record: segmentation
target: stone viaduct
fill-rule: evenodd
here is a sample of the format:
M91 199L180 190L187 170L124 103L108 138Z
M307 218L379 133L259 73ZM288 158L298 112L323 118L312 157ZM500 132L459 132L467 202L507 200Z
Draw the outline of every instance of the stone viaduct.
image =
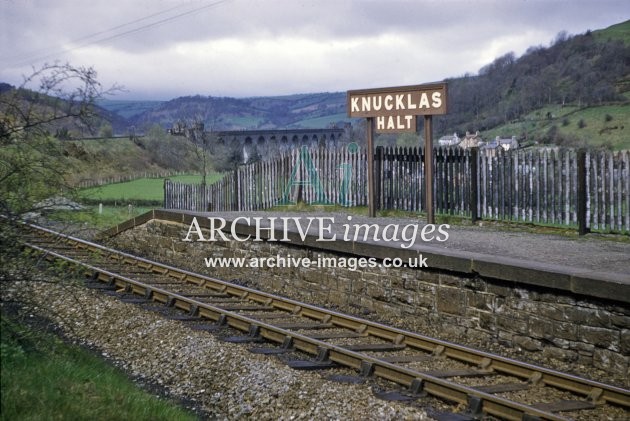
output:
M250 157L257 155L264 159L291 149L303 146L312 147L318 146L332 148L342 144L345 139L349 139L349 127L333 127L324 129L278 129L204 132L212 141L224 144L237 144L242 153L244 162L248 162Z
M351 137L352 124L348 123L341 127L337 126L321 129L280 129L246 130L205 131L202 125L198 125L193 129L175 125L169 132L174 135L182 135L190 138L195 135L193 131L202 132L204 137L210 144L214 143L236 145L242 152L243 162L248 162L251 157L258 156L262 159L267 159L279 153L302 146L313 147L318 146L332 148L348 143Z

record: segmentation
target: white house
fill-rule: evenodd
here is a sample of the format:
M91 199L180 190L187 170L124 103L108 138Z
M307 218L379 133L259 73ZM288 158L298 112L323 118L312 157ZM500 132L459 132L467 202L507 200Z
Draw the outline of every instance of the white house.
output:
M511 138L500 138L498 135L495 140L496 140L497 144L503 148L506 151L513 149L518 149L519 145L518 141L516 140L516 136L512 136Z
M446 135L441 137L438 141L439 146L454 146L459 144L460 140L457 134L458 133L453 133L453 135Z
M460 147L465 149L482 146L484 143L478 131L474 134L470 133L467 131L465 136L464 138L459 144Z

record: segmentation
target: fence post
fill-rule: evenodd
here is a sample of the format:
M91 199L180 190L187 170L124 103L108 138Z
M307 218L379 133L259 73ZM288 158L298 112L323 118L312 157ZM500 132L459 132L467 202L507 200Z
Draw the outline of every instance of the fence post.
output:
M375 159L374 174L374 183L375 187L374 191L375 205L375 209L378 210L383 208L383 204L381 202L383 177L382 172L383 150L383 146L377 146L376 149Z
M470 184L469 205L471 213L471 222L474 223L479 220L478 209L478 148L470 148Z
M167 184L168 180L164 178L163 183L163 208L167 208L168 195L167 188Z
M236 167L233 172L233 176L235 189L235 196L233 201L233 205L231 206L232 210L236 211L240 211L241 210L239 206L240 200L240 196L241 192L240 191L239 174L238 167Z
M586 168L586 149L579 149L577 152L577 208L578 230L578 235L586 235L589 231L587 224L587 205L588 195L586 183L587 179Z

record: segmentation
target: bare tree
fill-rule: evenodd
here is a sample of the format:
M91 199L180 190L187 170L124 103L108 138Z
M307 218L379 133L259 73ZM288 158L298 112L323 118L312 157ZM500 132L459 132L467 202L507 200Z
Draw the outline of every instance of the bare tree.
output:
M53 64L34 70L19 87L4 89L0 92L0 215L0 279L15 278L17 273L8 269L15 266L11 263L19 254L19 250L15 247L19 232L16 228L21 220L31 213L41 211L54 204L53 198L58 196L73 197L76 189L68 183L69 167L61 142L52 135L61 127L75 127L81 130L90 129L97 114L94 102L106 93L96 79L96 73L93 68L76 67L69 64Z

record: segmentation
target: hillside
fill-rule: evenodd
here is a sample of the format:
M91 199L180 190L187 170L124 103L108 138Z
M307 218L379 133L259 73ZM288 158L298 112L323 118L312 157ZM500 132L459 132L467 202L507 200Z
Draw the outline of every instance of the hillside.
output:
M515 135L521 139L551 143L578 144L587 143L598 146L626 147L630 124L627 105L630 97L630 20L608 28L573 36L560 32L549 47L532 46L520 58L509 52L482 68L477 74L447 79L449 86L449 114L435 118L436 136L453 132L480 131L486 138L498 135ZM346 92L338 92L269 97L245 98L222 98L206 96L180 97L167 102L127 104L101 103L111 111L128 116L128 125L144 131L155 123L167 128L179 120L204 122L207 129L224 130L306 127L317 128L343 121L349 121L346 115Z
M198 152L193 144L185 139L173 137L152 130L147 136L133 141L127 138L117 139L90 139L62 141L59 145L68 168L72 168L72 172L68 175L70 184L74 184L82 181L102 178L168 171L182 171L196 174L200 169Z
M345 93L319 93L272 97L235 98L223 97L199 96L180 97L166 102L153 104L145 111L137 113L144 103L129 104L126 112L134 114L128 118L129 124L144 130L154 124L158 124L163 127L170 127L176 121L202 120L207 128L213 128L217 130L234 130L276 128L311 128L326 127L331 123L348 120L345 111ZM100 103L113 112L121 104Z
M616 150L625 150L630 149L630 103L614 105L606 105L586 107L551 105L533 111L512 122L493 128L481 133L485 139L493 139L497 136L507 138L516 135L521 141L522 145L537 143L542 144L553 144L561 146L582 147L586 146Z
M104 130L120 133L127 133L129 122L123 117L112 110L105 108L93 103L88 104L60 98L44 93L35 92L28 89L18 88L8 84L0 82L0 116L9 125L14 124L17 120L22 119L20 124L29 126L29 120L47 121L46 130L51 134L60 139L91 137L100 136Z

